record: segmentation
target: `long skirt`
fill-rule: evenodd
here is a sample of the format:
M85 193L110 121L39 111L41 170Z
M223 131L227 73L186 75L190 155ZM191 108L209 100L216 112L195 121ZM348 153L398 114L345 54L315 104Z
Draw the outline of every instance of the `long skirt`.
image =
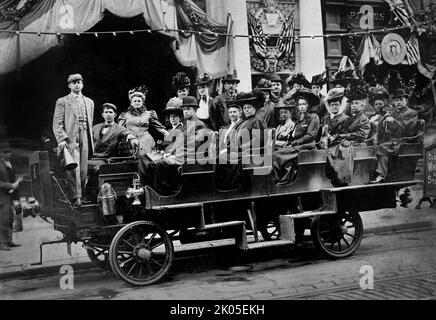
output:
M343 144L341 143L336 145L329 148L328 153L326 171L326 175L332 182L333 186L338 187L344 186L350 183L354 168L353 169L354 161L354 150L352 144Z
M147 185L154 189L158 194L167 196L176 194L180 188L181 184L181 179L180 170L181 166L176 164L171 164L163 159L151 162L145 157L140 157L138 164L138 171L140 175L142 185Z
M291 183L295 181L297 177L298 160L298 156L301 151L309 151L315 149L315 143L310 143L297 146L289 146L277 151L273 155L273 165L272 176L273 182L279 185L283 185Z

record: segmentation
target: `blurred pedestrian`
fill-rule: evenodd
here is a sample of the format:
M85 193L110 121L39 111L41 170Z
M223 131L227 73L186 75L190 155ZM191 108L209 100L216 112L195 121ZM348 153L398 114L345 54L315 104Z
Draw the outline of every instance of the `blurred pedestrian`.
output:
M14 216L13 201L18 199L18 190L20 183L24 180L21 177L16 180L14 169L12 168L11 161L12 150L8 142L2 141L0 144L0 250L7 251L14 247L19 247L20 245L13 242L12 239L13 226Z

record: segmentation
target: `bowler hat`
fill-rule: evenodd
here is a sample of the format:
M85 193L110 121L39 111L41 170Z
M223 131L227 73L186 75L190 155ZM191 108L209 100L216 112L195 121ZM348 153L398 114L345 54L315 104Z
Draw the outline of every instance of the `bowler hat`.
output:
M393 94L393 98L395 99L396 98L406 97L408 100L410 96L407 93L404 89L400 88L398 89L396 89Z
M192 96L187 96L183 98L181 108L186 107L192 107L199 108L199 106L196 98Z
M227 74L225 78L222 79L222 83L225 84L223 83L229 82L240 83L240 80L236 78L233 74Z
M312 92L312 90L305 88L300 88L302 89L298 89L291 97L296 101L301 97L307 100L309 105L312 106L314 106L320 103L320 98Z
M195 84L196 86L205 85L209 85L213 80L212 76L208 73L205 72L198 78Z
M283 83L283 81L279 75L277 74L272 74L269 80L270 80L271 84L273 82L278 82Z
M70 83L74 81L80 80L83 81L83 77L79 74L73 74L69 75L68 79L68 83Z
M102 106L102 110L104 110L105 108L112 109L116 114L117 112L117 108L114 104L110 103L104 103Z
M9 141L4 140L6 141L0 141L0 152L10 152L11 150L11 146L9 142Z

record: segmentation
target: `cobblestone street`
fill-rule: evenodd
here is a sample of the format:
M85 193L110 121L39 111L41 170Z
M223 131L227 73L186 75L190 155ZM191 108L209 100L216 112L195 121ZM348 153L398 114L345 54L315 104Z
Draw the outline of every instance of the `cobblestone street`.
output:
M228 249L217 250L212 253L200 252L194 256L184 257L177 260L169 277L162 283L147 287L133 287L116 278L113 274L94 269L76 272L74 276L74 290L61 290L59 286L60 274L30 278L3 280L0 284L0 299L108 299L179 300L236 299L240 300L293 299L436 299L436 229L389 234L382 234L366 236L356 254L347 259L331 261L325 259L310 245L293 249L271 250L257 250L243 256L234 254ZM374 289L362 290L359 284L363 275L361 266L371 266L374 271Z

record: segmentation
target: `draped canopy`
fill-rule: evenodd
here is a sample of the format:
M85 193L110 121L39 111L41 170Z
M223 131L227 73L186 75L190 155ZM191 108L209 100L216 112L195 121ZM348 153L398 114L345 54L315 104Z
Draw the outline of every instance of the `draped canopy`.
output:
M163 30L159 31L169 36L174 37L175 41L172 46L176 56L183 65L197 67L199 72L210 72L215 79L233 71L233 66L228 65L230 47L232 43L230 38L223 36L215 36L212 32L226 32L231 24L228 18L228 25L222 25L212 20L197 6L190 0L44 0L5 0L0 5L0 30L13 30L56 33L69 32L79 33L89 30L103 18L105 9L119 17L128 18L142 14L147 25L152 29L180 29L200 31L206 32L201 34L184 34L172 31L168 32ZM11 72L20 66L38 57L51 48L60 44L57 34L32 34L0 32L0 74Z

